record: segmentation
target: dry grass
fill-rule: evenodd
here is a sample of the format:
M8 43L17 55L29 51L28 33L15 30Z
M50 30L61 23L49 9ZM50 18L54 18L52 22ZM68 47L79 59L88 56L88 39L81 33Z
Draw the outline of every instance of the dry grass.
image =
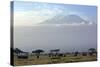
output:
M14 58L14 64L15 66L26 65L31 65L44 64L48 64L61 63L65 63L74 62L78 62L91 61L96 61L97 59L97 57L95 56L74 56L70 55L70 56L63 57L55 59L52 59L47 56L40 56L40 57L38 60L37 58L33 56L29 56L29 58L27 59L18 59L15 55Z

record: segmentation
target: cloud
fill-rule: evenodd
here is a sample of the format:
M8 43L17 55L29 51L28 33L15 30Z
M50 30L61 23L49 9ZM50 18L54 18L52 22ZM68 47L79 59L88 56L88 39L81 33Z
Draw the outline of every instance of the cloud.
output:
M41 27L39 26L43 27L41 26L45 27L43 26L48 27L70 27L68 26L73 27L78 26L76 27L81 26L90 26L97 25L95 23L91 22L87 23L84 22L80 23L74 23L66 24L68 23L64 24L37 24L33 26L38 26Z
M38 15L42 12L37 11L39 12L35 11L22 11L18 12L15 12L14 15L14 25L17 26L28 26L36 24L45 20L49 18L48 16L42 15Z
M61 10L58 8L56 8L56 7L51 10L52 9L45 9L48 7L44 8L43 8L39 10L33 9L34 10L24 11L15 11L14 14L14 25L17 26L30 26L36 24L37 24L51 18L58 14L63 13L63 10Z

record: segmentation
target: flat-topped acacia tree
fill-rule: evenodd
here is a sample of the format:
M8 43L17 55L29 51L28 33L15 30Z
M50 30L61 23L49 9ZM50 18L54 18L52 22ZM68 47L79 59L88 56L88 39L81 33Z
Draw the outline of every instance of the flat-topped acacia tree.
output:
M37 49L39 50L32 51L32 53L36 53L37 58L41 57L40 56L40 53L43 53L44 51L45 50Z
M12 51L14 51L14 53L18 54L19 53L23 53L23 51L18 48L16 48Z
M91 56L95 53L96 55L97 52L95 48L92 48L88 49L88 51L90 56Z

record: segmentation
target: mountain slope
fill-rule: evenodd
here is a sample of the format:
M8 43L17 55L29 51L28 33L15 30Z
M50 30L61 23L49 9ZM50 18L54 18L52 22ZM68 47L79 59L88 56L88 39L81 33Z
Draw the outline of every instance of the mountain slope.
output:
M51 19L45 21L39 24L66 24L79 23L84 23L82 22L87 23L89 22L85 20L80 17L81 16L75 15L68 15L66 16L62 15L58 15L56 16Z

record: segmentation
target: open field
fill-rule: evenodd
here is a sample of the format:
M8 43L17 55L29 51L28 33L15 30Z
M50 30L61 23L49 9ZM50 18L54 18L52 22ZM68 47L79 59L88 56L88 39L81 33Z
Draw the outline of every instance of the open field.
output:
M74 62L78 62L91 61L96 61L97 60L97 56L80 56L82 55L78 56L68 55L65 57L58 57L52 58L54 57L50 58L49 56L45 55L41 56L40 57L40 58L35 57L37 56L29 56L29 58L27 59L20 59L15 56L14 57L14 66L27 65L31 65L44 64L48 64L61 63L65 63Z

